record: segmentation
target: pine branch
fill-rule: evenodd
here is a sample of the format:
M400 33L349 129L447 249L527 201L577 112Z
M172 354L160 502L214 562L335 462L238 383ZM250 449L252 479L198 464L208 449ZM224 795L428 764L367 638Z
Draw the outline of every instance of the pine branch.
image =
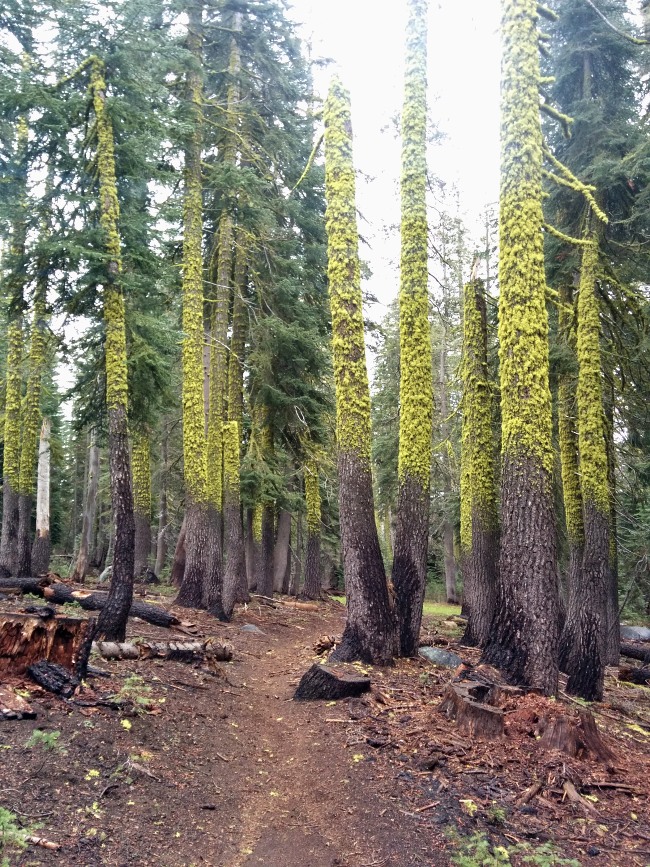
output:
M626 33L618 28L612 23L609 20L599 9L592 0L584 0L592 9L604 22L611 30L621 37L635 45L650 45L650 40L638 38Z

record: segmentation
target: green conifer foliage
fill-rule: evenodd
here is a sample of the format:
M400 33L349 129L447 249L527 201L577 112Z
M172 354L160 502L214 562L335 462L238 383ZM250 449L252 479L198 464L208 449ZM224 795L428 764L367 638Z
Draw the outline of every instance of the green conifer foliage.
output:
M347 623L342 640L335 652L336 658L343 660L360 659L378 664L389 664L396 650L396 635L392 608L375 524L371 470L370 398L366 365L355 202L355 184L352 154L352 134L349 95L338 79L333 79L325 106L326 224L328 243L328 271L332 320L332 348L336 395L336 415L341 539L348 605Z
M502 4L501 179L500 212L500 320L499 324L502 415L502 531L500 573L503 590L484 658L506 670L513 677L551 695L557 690L557 605L555 538L551 481L553 467L551 401L549 385L548 326L545 298L546 289L542 243L542 137L539 113L540 62L538 57L537 0L503 0Z
M397 519L392 576L396 596L401 655L411 656L417 653L426 578L432 438L433 399L431 333L428 317L428 247L426 201L426 120L427 0L410 0L407 30L405 85L402 125L401 239L399 312L400 326L400 423L398 472L399 482Z

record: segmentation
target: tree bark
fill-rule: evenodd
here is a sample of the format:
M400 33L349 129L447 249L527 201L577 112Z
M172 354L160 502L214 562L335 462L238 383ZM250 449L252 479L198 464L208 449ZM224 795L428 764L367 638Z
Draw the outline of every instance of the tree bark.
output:
M51 451L50 447L51 421L48 417L44 417L42 424L39 444L36 513L36 533L32 553L32 574L39 575L46 573L49 569L51 550L50 523L50 462Z
M71 581L82 582L88 572L91 541L95 519L100 467L100 452L96 440L96 434L93 428L89 434L88 466L86 495L83 514L82 527L80 543L75 565L70 575Z
M300 588L301 572L302 542L302 517L299 513L295 518L296 526L296 531L294 539L294 543L291 547L291 567L288 592L290 596L297 596Z
M191 502L186 509L185 518L185 565L182 582L175 604L187 607L200 608L203 600L203 586L208 555L208 541L209 523L207 507Z
M134 555L134 576L139 579L148 569L151 552L151 479L150 444L150 436L148 430L136 428L132 434L132 458L131 462L133 483L134 516L135 532Z
M181 525L175 548L171 571L171 583L175 586L180 588L182 584L185 571L186 559L186 552L185 543L187 523L187 518L185 514Z
M257 592L264 596L273 597L273 559L275 511L273 503L265 503L262 512L262 534L257 572Z
M399 624L400 652L402 656L413 656L417 654L426 582L426 567L428 540L429 495L417 479L409 477L401 481L398 495L397 528L393 557L393 582L395 590Z
M445 518L442 531L443 537L446 600L448 604L456 604L458 600L456 581L456 567L454 543L454 529L450 520Z
M224 611L222 599L223 581L222 512L210 504L207 513L208 534L207 541L208 551L207 564L207 571L204 580L202 602L203 607L220 620L225 621L228 617Z
M165 566L167 555L167 534L168 514L167 491L168 457L168 436L166 426L163 430L162 445L160 484L159 518L158 525L158 530L156 542L156 552L154 572L160 577Z
M284 509L281 509L278 516L277 530L273 556L273 587L275 592L282 594L285 574L289 557L291 526L291 513Z

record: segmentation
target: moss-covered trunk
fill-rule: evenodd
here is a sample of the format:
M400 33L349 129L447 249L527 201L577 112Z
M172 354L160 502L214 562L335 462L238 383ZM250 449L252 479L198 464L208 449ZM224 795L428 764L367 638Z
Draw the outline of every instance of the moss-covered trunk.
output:
M578 304L578 326L577 333L578 371L577 399L578 417L578 444L580 459L580 476L584 521L584 548L581 580L573 591L562 638L564 669L569 676L567 691L591 701L602 700L606 659L607 615L606 590L609 562L609 547L610 497L603 406L599 307L596 292L596 272L598 260L598 244L594 239L586 245L583 253Z
M604 418L608 471L610 504L609 513L609 555L607 580L607 599L606 606L607 610L606 663L610 665L618 665L620 656L620 624L619 601L618 548L616 493L616 448L614 438L614 384L611 378L606 384L604 399Z
M502 411L502 527L500 561L501 594L484 659L504 669L510 678L551 695L557 691L558 605L555 528L552 486L553 461L551 399L549 385L548 328L542 233L542 137L539 113L540 70L536 0L502 0L502 39L500 245L499 275L500 285L500 368Z
M96 57L91 64L91 89L97 129L97 156L99 187L100 221L104 239L106 262L103 307L106 337L105 342L109 467L112 507L115 524L115 541L112 576L106 604L100 613L97 624L97 634L107 640L124 640L133 591L134 541L133 503L129 452L127 411L128 397L125 304L120 280L122 268L119 229L119 208L115 167L113 129L106 105L106 88L104 64Z
M305 463L304 473L307 535L307 546L304 585L302 595L309 599L320 599L321 587L321 569L320 558L321 536L321 505L319 471L318 462L312 458Z
M146 572L149 565L151 550L151 469L150 436L148 430L138 429L132 432L132 466L135 534L134 557L134 577L139 578Z
M401 242L399 307L400 311L400 415L397 522L393 555L392 580L395 590L401 656L412 656L417 653L426 579L433 408L431 342L428 314L428 248L426 202L426 122L427 0L410 0L407 30L405 88L402 121Z
M185 145L184 193L183 202L183 342L182 355L183 377L182 395L183 405L183 448L186 503L185 526L185 562L182 581L177 599L178 605L201 608L209 559L208 538L207 453L205 433L205 412L203 386L203 258L202 251L203 227L202 170L203 119L203 79L201 69L203 46L203 1L188 3L188 27L187 46L196 63L188 72L186 80L191 130Z
M332 320L332 343L336 398L336 414L341 545L348 606L346 628L334 656L340 660L358 659L377 664L389 664L397 650L395 622L375 523L371 467L370 397L366 364L356 217L354 170L352 156L352 137L349 95L336 78L331 84L325 108L326 226L328 241L328 271Z
M498 554L498 521L492 425L492 386L489 379L487 363L487 324L485 290L482 281L474 280L466 284L464 291L463 320L464 326L462 376L463 387L462 408L462 458L466 479L460 494L467 501L462 505L463 522L462 527L465 586L464 599L467 606L468 622L463 639L465 645L484 647L487 643L494 614L496 598Z
M22 315L24 299L24 289L27 281L26 260L27 220L27 162L28 128L26 120L21 117L18 122L16 137L16 162L17 198L16 215L12 224L11 243L8 260L9 272L5 290L9 301L9 315L7 331L7 344L3 459L3 503L2 532L0 542L0 576L5 577L16 573L18 556L19 496L21 452L21 406L23 335Z

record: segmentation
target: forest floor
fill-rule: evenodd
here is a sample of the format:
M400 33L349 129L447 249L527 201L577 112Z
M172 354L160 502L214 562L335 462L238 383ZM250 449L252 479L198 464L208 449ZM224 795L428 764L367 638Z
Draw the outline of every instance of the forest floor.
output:
M507 863L515 864L587 864L643 867L650 864L650 689L624 685L609 676L606 702L591 707L600 730L616 758L607 764L586 756L574 758L540 747L538 731L542 718L576 717L581 706L565 698L554 701L530 694L513 698L506 710L506 736L496 740L468 737L437 710L444 687L456 674L422 660L403 660L389 670L369 669L373 690L361 698L330 702L294 702L291 697L302 674L317 660L314 645L322 635L341 635L346 609L332 600L311 611L254 604L238 611L232 623L222 625L203 613L178 609L185 631L165 630L131 619L129 636L162 640L194 634L232 642L234 660L211 670L159 659L94 663L111 672L111 679L93 678L77 697L86 707L48 695L27 679L12 681L37 711L37 719L0 722L0 864L6 854L12 865L113 865L123 867L213 865L217 867L399 867ZM30 835L41 839L20 853L2 847L13 826L31 826ZM436 618L425 625L434 642L443 645L458 636L454 624ZM123 705L119 711L92 703L116 695ZM477 653L453 646L466 661L477 663Z

